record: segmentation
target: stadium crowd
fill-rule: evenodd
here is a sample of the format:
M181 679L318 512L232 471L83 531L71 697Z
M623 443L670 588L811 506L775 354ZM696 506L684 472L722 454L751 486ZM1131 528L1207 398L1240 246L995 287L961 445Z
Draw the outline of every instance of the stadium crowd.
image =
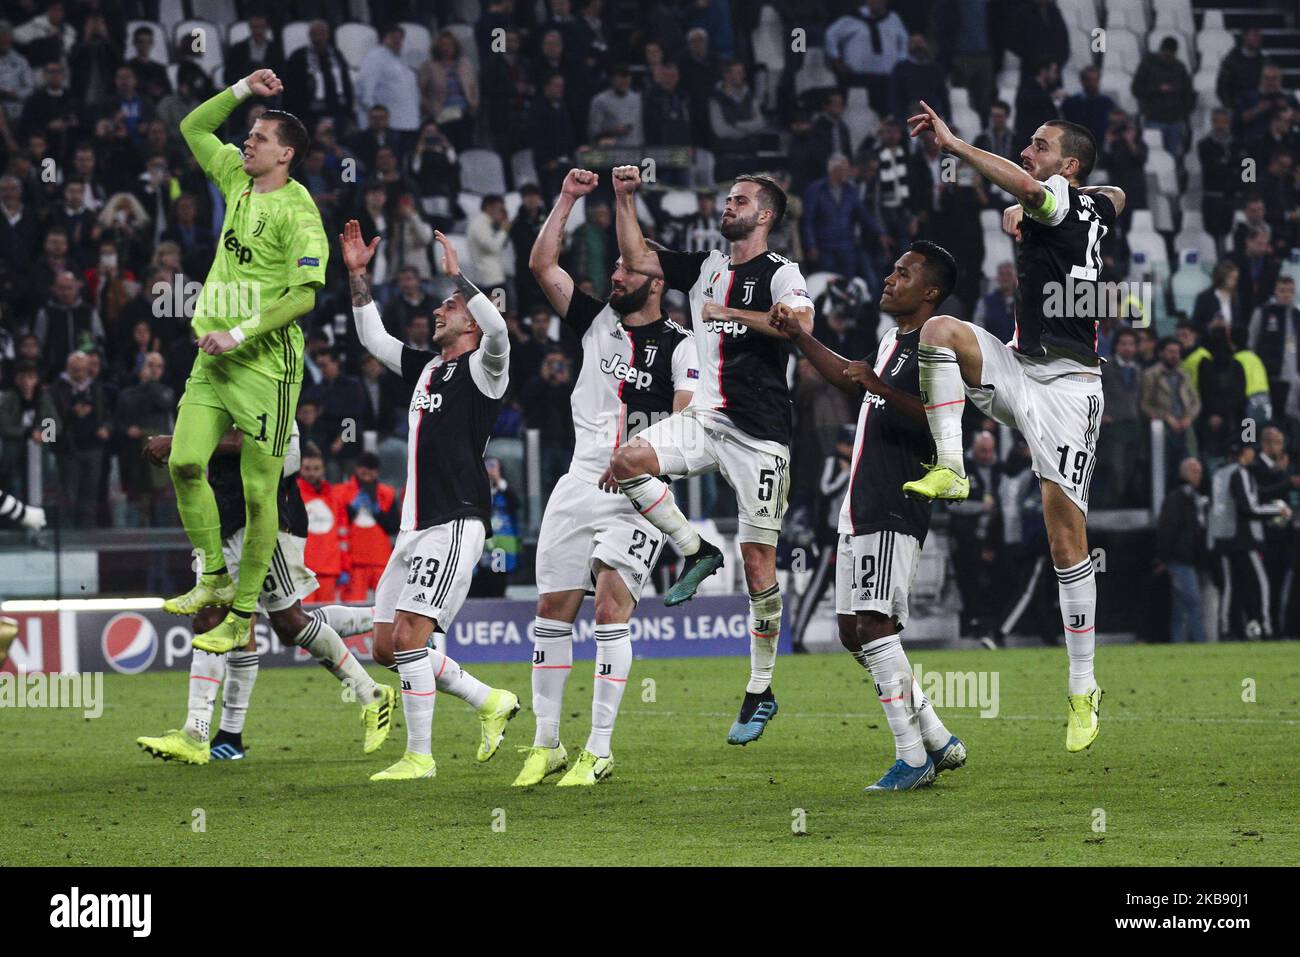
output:
M873 355L882 320L874 304L893 259L914 239L936 239L957 256L962 278L945 310L1011 338L1016 279L1011 242L994 227L1008 201L960 166L948 166L932 140L910 141L903 121L924 98L978 145L1014 159L1041 121L1060 116L1089 126L1101 147L1096 179L1122 186L1130 197L1102 279L1156 277L1157 316L1108 317L1099 330L1106 400L1092 508L1141 508L1151 504L1152 422L1163 424L1165 502L1204 524L1205 501L1220 471L1244 467L1258 502L1300 501L1300 310L1294 299L1300 260L1300 105L1264 52L1264 32L1250 24L1232 36L1185 0L1156 1L1154 26L1142 0L866 0L637 0L401 0L168 3L164 0L13 0L0 37L0 488L25 496L36 474L67 528L177 524L167 475L146 465L140 451L150 436L168 431L195 352L185 311L220 242L221 202L179 137L179 120L217 89L265 66L285 82L281 104L256 103L232 117L224 137L236 143L260 110L277 105L302 117L313 139L294 174L315 196L331 239L349 217L382 238L372 276L386 325L411 346L426 346L443 288L431 246L433 228L451 233L478 285L501 290L513 341L510 391L493 440L502 540L511 542L508 573L518 550L524 430L539 430L543 490L566 469L573 438L568 396L581 350L542 298L526 258L565 172L576 164L601 171L603 184L572 219L565 265L589 293L605 296L616 253L607 169L616 162L655 161L640 209L646 233L677 249L722 248L718 197L738 171L770 170L791 191L790 211L772 246L800 263L817 297L817 337L845 356ZM326 284L304 326L308 349L298 424L318 470L304 476L343 528L358 517L391 533L392 481L400 482L409 388L360 348L351 323L347 281L335 247ZM997 633L983 585L1005 547L1024 551L1027 571L1041 554L1014 495L996 489L1021 461L972 413L969 428L973 472L987 488L953 516L954 556L970 633ZM843 466L842 428L857 412L802 360L793 369L797 432L789 539L825 538L825 486ZM1275 604L1295 569L1295 532L1273 521L1255 543L1242 524L1221 540L1266 560ZM1161 566L1185 595L1187 566L1215 565L1223 551L1161 517ZM725 483L704 482L705 515L734 516ZM1088 27L1107 26L1112 53L1091 52ZM681 299L669 311L687 323Z

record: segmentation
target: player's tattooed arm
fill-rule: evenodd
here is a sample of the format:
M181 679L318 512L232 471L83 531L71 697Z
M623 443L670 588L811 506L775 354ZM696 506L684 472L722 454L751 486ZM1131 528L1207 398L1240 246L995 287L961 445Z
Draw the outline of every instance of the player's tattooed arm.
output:
M460 272L449 277L459 292L467 303L482 292Z
M1113 186L1091 186L1078 188L1078 192L1085 195L1104 195L1109 199L1113 206L1117 215L1123 212L1126 204L1126 195L1121 188Z
M592 171L574 168L567 174L555 203L535 241L529 255L529 267L547 300L560 316L565 316L568 312L573 293L574 283L570 274L558 264L566 233L567 222L577 200L594 190L599 180L598 174Z
M349 283L353 307L360 307L372 302L372 298L367 278L364 271L359 273L349 273Z

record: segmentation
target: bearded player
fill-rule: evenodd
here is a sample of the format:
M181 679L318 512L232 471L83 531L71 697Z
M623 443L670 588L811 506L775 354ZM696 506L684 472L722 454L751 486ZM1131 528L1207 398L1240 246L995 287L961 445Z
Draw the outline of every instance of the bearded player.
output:
M567 220L577 200L596 188L599 176L590 170L571 169L530 254L530 268L547 298L568 329L580 336L584 361L571 397L576 442L571 464L548 500L539 535L536 566L539 597L534 629L532 687L537 732L514 786L530 786L563 769L568 759L559 732L564 689L573 664L573 624L588 592L594 593L596 654L590 734L572 769L558 782L559 786L590 786L612 774L611 736L633 659L629 620L663 545L664 536L634 508L607 474L610 453L653 422L688 405L700 376L693 335L662 314L663 282L630 272L618 261L611 277L611 295L606 303L584 294L558 262Z
M1098 282L1102 266L1102 244L1126 205L1124 191L1112 186L1083 187L1096 159L1097 145L1087 128L1057 119L1041 125L1020 155L1021 165L970 145L955 136L933 109L922 101L922 112L908 119L913 137L930 132L942 150L958 157L1019 201L1003 218L1008 230L1019 239L1015 335L1007 345L977 325L945 316L933 318L922 327L920 342L920 385L937 459L925 476L902 486L908 493L927 499L965 500L970 490L964 470L961 418L968 395L983 412L1024 434L1041 487L1044 519L1058 582L1059 602L1069 660L1066 750L1074 753L1088 748L1098 735L1101 692L1094 675L1096 583L1086 533L1088 498L1103 407L1096 309L1055 308L1053 304L1087 303L1084 286ZM1105 301L1099 289L1092 302Z
M251 619L278 539L277 492L302 380L303 335L295 319L314 308L316 291L324 285L328 248L319 212L307 188L289 177L293 165L305 156L309 138L302 123L291 114L269 109L254 122L241 148L219 141L214 132L249 96L275 96L283 87L272 70L257 70L196 108L181 122L181 132L203 171L221 192L226 204L221 239L191 321L200 348L180 402L169 465L182 523L203 564L200 579L192 591L164 603L164 611L189 616L210 605L230 605L230 611L215 629L194 637L194 647L219 655L247 645ZM247 511L239 582L233 581L223 557L218 507L206 474L209 459L232 424L244 435L239 464Z
M623 166L613 169L617 234L624 268L658 279L688 296L700 366L700 385L689 407L653 425L614 453L610 464L621 489L649 522L666 535L685 558L683 571L664 599L668 606L690 599L702 582L724 564L720 548L702 538L677 505L669 487L659 476L678 478L717 470L734 490L739 508L738 536L750 604L751 673L737 718L727 735L728 744L743 745L759 738L778 709L771 685L781 624L782 602L776 575L776 549L788 495L793 406L786 376L791 348L767 316L776 304L787 306L794 321L807 331L812 329L813 309L799 266L768 249L768 236L785 215L786 195L777 183L761 175L740 175L728 194L720 227L731 249L695 253L653 250L646 242L636 218L634 194L641 181L638 166Z

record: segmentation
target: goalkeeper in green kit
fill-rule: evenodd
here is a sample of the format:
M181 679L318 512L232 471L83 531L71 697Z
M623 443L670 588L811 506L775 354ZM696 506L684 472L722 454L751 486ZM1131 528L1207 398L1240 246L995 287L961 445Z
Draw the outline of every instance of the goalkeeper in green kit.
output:
M255 121L241 148L223 143L213 134L241 102L252 96L274 97L284 87L273 71L262 68L199 106L181 122L181 132L203 170L224 195L225 211L218 248L194 309L192 327L200 349L180 401L169 466L182 522L203 566L197 585L190 592L164 602L164 611L189 617L208 605L230 605L231 611L217 628L195 637L193 646L218 655L243 647L276 544L279 524L277 494L283 460L292 429L303 373L303 335L295 320L314 308L316 291L323 286L329 248L319 212L306 187L289 177L292 167L307 154L308 134L298 117L271 109ZM245 435L239 464L246 502L246 529L237 586L224 564L218 508L207 478L208 460L232 424Z

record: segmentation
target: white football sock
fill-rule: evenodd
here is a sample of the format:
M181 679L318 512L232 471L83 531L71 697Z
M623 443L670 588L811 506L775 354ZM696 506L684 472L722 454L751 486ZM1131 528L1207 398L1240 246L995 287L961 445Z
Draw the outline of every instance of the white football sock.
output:
M211 722L217 693L226 671L226 656L193 649L191 663L189 687L188 715L184 730L192 737L201 742L209 740Z
M332 673L339 681L353 689L358 702L364 705L376 699L381 693L375 681L346 646L338 633L325 616L317 616L314 612L307 626L292 639L294 643L308 652L312 658ZM336 608L344 606L330 606Z
M448 693L465 701L476 710L481 709L491 693L492 688L474 677L463 669L455 660L434 649L428 649L431 663L438 691Z
M1069 662L1069 694L1085 694L1090 692L1097 686L1094 674L1096 583L1092 561L1089 557L1068 568L1056 569L1059 601Z
M309 616L318 618L335 630L342 637L348 637L373 631L373 608L368 606L326 605L313 610Z
M227 655L227 667L223 693L223 706L219 724L220 730L235 734L242 732L259 668L259 655L254 652L232 652Z
M875 683L878 695L895 740L897 757L912 767L919 767L925 764L927 757L921 734L919 720L912 700L914 679L899 636L894 634L872 642L853 656L869 669Z
M751 593L749 621L751 664L751 677L745 690L749 693L761 693L767 690L771 685L781 626L782 601L778 585L774 585L758 593Z
M701 537L676 503L670 487L659 478L647 474L618 482L621 491L627 496L640 514L659 530L670 538L681 555L690 556L700 549Z
M912 699L917 714L922 740L927 751L936 751L946 745L952 736L937 714L930 701L913 677L912 690Z
M596 652L596 664L593 688L592 729L585 748L600 757L609 757L611 736L632 663L633 654L628 623L599 625L595 626Z
M564 689L572 669L572 623L537 617L534 622L534 648L532 672L532 705L536 724L534 746L552 748L560 745L559 726Z
M950 348L922 343L918 346L918 367L920 387L930 431L935 443L937 464L964 475L961 422L965 404L965 390L956 353Z
M418 754L431 755L431 735L436 693L434 675L428 648L394 652L400 675L404 715L408 733L407 751Z

